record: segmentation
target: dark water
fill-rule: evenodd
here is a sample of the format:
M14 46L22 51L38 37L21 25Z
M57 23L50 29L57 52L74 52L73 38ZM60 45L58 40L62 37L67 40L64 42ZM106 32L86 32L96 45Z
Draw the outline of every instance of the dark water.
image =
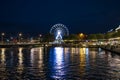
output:
M0 53L0 80L112 80L119 80L120 78L120 56L113 53L108 52L97 48L63 48L61 47L49 48L37 47L39 48L34 48L30 49L26 48L0 48L1 52Z

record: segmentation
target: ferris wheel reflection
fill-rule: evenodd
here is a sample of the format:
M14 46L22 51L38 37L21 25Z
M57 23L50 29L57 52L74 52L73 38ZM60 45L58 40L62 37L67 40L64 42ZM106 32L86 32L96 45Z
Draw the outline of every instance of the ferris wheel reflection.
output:
M50 60L51 58L52 68L52 72L51 70L52 74L51 76L56 79L60 79L63 74L64 76L65 72L64 71L66 70L63 69L64 65L64 49L61 47L55 47L53 50L52 54L51 52L51 56Z

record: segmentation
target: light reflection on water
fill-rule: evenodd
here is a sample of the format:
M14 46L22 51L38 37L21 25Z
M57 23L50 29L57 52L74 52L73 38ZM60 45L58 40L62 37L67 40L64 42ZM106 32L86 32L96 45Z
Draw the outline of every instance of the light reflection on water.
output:
M57 47L51 50L53 50L53 53L49 54L51 55L50 58L51 62L49 63L52 63L51 69L52 67L51 71L52 75L51 73L52 76L50 77L57 79L61 79L61 76L66 74L63 72L66 71L61 68L64 68L64 52L63 54L64 50L64 49L60 47ZM52 60L52 58L53 58L53 59Z
M63 54L63 48L59 47L56 47L55 49L54 47L55 59L54 61L55 65L62 67L61 66L63 63L63 56L64 52Z
M4 66L5 62L5 48L2 48L1 51L1 62Z
M23 56L22 49L24 48L19 48L18 58L19 62L18 60L19 64L19 66L21 66L22 68L23 64Z
M81 75L79 76L83 77L86 73L85 72L86 67L85 69L86 65L86 55L85 50L86 52L85 48L80 48L80 54L79 52L80 56L79 59L80 57L80 73Z
M19 48L18 51L19 49L18 58L18 65L17 70L19 74L22 74L23 70L23 56L22 49L24 48Z
M33 67L37 67L42 68L43 62L43 48L41 47L37 48L33 48L31 49L31 53L30 58L31 56L30 62L31 60L31 64Z
M31 48L33 49L27 48L0 48L0 71L1 75L0 76L0 80L3 79L3 80L7 79L12 80L34 79L41 80L47 80L56 79L63 80L61 79L68 80L70 79L75 80L80 80L88 79L93 80L98 79L102 80L111 79L120 79L120 56L113 53L109 52L96 48L64 48L60 47L50 48L36 47L38 48Z

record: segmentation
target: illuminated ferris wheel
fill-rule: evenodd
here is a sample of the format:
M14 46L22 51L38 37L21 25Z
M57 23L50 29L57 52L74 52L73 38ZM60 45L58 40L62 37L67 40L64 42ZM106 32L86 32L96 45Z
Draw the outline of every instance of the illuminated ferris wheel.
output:
M54 24L50 30L50 34L53 34L54 35L56 39L62 39L63 36L68 36L69 35L69 31L67 27L65 25L61 24L55 24L55 26Z

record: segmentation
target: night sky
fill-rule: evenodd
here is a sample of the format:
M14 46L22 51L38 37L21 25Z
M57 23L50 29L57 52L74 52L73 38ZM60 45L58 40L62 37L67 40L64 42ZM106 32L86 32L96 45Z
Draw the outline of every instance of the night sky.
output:
M104 33L111 29L111 28L115 28L119 26L117 25L120 25L120 0L0 0L0 32L21 32L32 33L30 32L39 33L48 33L50 29L54 24L61 23L67 26L71 34L72 33L79 33L81 32L89 34L90 33Z

